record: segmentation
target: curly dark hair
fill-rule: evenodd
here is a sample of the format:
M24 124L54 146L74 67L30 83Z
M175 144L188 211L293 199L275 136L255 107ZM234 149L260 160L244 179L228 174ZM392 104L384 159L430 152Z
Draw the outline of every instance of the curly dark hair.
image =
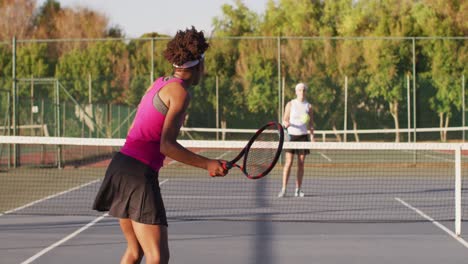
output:
M179 30L171 41L168 42L166 49L164 52L164 57L172 64L181 65L188 61L200 59L202 54L208 49L209 45L202 31L197 31L193 25L191 29L187 29L184 31Z

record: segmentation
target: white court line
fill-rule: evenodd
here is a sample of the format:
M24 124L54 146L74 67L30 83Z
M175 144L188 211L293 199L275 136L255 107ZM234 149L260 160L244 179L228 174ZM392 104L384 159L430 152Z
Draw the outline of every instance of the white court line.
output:
M64 243L76 236L87 229L91 227L109 215L106 213L96 218L87 224L69 235L58 241L46 248L45 248L31 257L20 263L23 264L27 264L31 263L38 258L48 252ZM159 185L161 185L165 183L170 179L166 179L159 183Z
M163 180L163 181L159 183L159 187L160 186L168 181L170 179L167 179Z
M76 187L72 188L68 190L64 191L51 195L48 196L39 200L34 201L22 206L16 208L5 212L2 214L0 214L0 216L12 213L26 208L41 202L54 198L61 195L66 194L75 190L82 188L100 181L100 179L89 182Z
M232 152L233 151L230 151L226 152L219 156L214 159L220 159L227 155L228 154Z
M427 154L424 154L424 156L435 159L436 160L441 160L451 162L455 162L455 160L453 159L449 159L436 156Z
M26 264L31 263L38 258L46 253L62 244L71 239L77 235L95 224L104 218L109 214L107 213L106 213L101 216L97 218L96 218L92 221L74 232L46 248L37 253L33 256L26 260L20 263L22 264Z
M321 152L318 152L321 156L330 162L333 160Z
M435 160L441 160L451 162L455 162L455 160L453 159L449 159L433 155L429 154L423 154L423 156L434 159ZM411 151L407 150L406 150L403 152L410 153L411 153ZM454 154L450 155L453 156L453 155Z
M446 227L435 220L420 210L414 207L403 200L397 197L395 197L396 200L417 213L432 223L436 226L444 231L460 243L467 248L468 248L468 242L466 241L462 238L458 236L453 232Z

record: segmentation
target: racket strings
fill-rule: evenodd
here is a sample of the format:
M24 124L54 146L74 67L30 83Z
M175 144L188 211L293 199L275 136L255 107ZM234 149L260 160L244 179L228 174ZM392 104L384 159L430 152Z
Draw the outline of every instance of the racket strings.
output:
M280 135L276 126L270 126L260 133L250 147L245 161L245 170L249 176L250 175L255 176L260 175L269 170L274 164L276 160L280 142Z

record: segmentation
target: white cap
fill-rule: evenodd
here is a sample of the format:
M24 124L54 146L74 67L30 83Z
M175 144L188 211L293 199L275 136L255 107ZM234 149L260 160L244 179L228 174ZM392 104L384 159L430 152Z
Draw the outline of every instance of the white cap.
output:
M180 68L185 69L190 68L200 63L200 61L204 60L205 54L203 53L200 57L200 59L190 61L183 63L185 64L179 65L174 64L172 65L176 68Z
M298 83L295 87L296 92L297 90L303 88L301 89L307 90L307 86L303 83L301 82L302 83Z

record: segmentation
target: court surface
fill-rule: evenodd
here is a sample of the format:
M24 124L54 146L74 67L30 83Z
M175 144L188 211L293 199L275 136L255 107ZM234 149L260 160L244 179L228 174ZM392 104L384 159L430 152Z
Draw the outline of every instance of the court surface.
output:
M174 221L169 224L169 235L171 255L171 263L322 263L413 263L456 264L465 263L468 256L468 245L465 240L454 238L431 222L397 223L369 223L269 222L227 221ZM0 247L1 263L42 263L46 264L65 263L69 264L80 263L119 263L119 259L125 248L125 243L117 222L114 218L106 217L92 225L90 224L96 217L44 216L15 216L5 215L0 217ZM468 223L463 223L464 229L468 228Z
M169 238L171 254L171 263L270 263L274 264L291 263L357 263L361 264L380 263L393 263L456 264L465 263L468 256L468 244L464 237L454 236L454 221L433 220L430 213L439 214L439 205L429 198L435 195L429 190L429 197L418 195L416 200L411 200L414 191L385 192L377 189L369 190L367 185L354 178L354 184L340 195L320 191L320 186L330 186L317 178L314 182L314 194L308 194L303 198L289 197L280 199L275 197L279 181L273 177L269 180L248 182L233 178L215 179L215 185L205 189L201 188L201 182L191 180L192 191L180 189L182 179L167 179L161 181L170 218L169 227ZM21 210L35 212L34 207L43 208L60 206L71 209L79 203L91 205L93 198L82 188L95 188L98 182L37 203L13 213L0 216L0 247L1 263L68 263L118 263L126 245L118 224L117 220L102 213L86 216L42 215L21 215ZM249 195L262 194L261 199L232 193L225 188L217 192L216 187L228 185L233 190L250 185ZM390 208L397 218L409 219L402 221L381 221L380 217L389 215L385 208ZM394 199L396 195L425 211L418 211L414 206L410 208ZM468 222L462 222L462 231L468 231ZM438 189L437 194L453 195ZM337 203L335 210L330 210L330 204ZM262 204L268 204L268 210L262 209ZM180 209L170 210L178 207L186 209L184 213ZM285 207L291 210L281 214ZM307 218L301 222L301 214ZM351 220L339 220L341 216Z
M461 264L468 260L467 221L468 189L462 188L462 236L454 235L454 164L451 156L439 151L418 155L418 165L413 164L414 153L404 156L401 151L394 155L373 153L345 155L341 152L321 152L310 155L311 163L307 164L304 186L306 197L298 198L289 196L281 199L276 197L281 185L281 164L268 176L260 180L250 181L234 170L224 178L210 178L204 171L178 165L169 161L159 180L169 219L169 239L172 263L275 263L357 263L361 264L388 263ZM116 219L90 210L96 192L100 184L107 163L98 165L93 164L85 166L55 168L11 169L1 173L3 192L10 192L8 200L0 201L4 214L0 216L0 263L118 263L126 245ZM294 175L289 184L294 185ZM464 182L468 177L463 173Z

